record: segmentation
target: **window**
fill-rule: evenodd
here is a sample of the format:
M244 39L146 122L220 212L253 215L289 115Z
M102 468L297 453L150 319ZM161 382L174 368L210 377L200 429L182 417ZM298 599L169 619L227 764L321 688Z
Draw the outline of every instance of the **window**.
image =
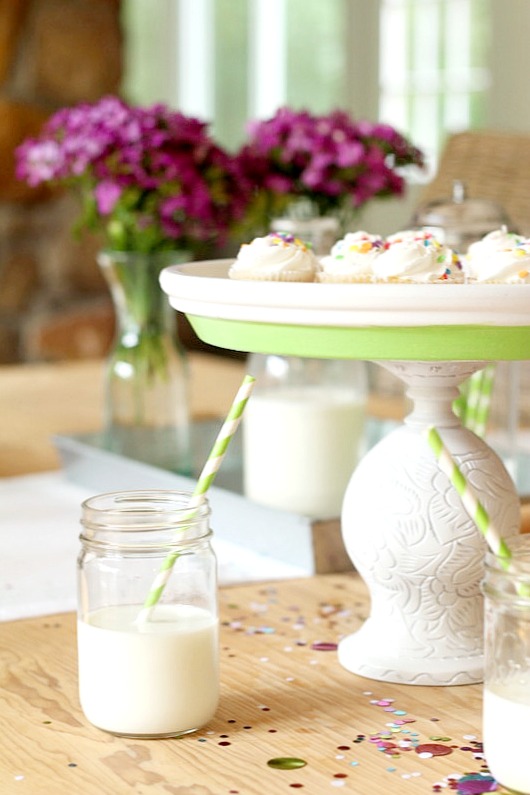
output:
M128 50L125 92L135 102L163 101L190 114L209 120L216 138L229 149L242 143L246 119L271 115L283 103L323 113L341 105L360 118L380 118L411 137L413 141L435 159L446 132L476 126L484 121L489 81L487 65L489 20L487 0L342 0L156 0L157 15L152 0L124 0L124 20Z
M441 148L446 133L480 126L484 124L490 76L487 67L489 45L487 0L383 0L381 6L380 29L380 116L409 134L417 145L434 158Z

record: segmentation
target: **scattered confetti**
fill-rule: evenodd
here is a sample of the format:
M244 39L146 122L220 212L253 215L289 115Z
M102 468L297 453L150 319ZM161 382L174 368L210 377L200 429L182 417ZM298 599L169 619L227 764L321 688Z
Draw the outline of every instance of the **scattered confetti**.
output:
M479 773L475 774L468 774L463 776L458 780L456 792L460 795L481 795L485 793L493 792L497 791L498 787L496 780L490 776L485 776Z
M311 650L324 651L336 651L338 647L338 643L328 642L315 642L311 644Z
M272 768L276 769L285 770L297 769L306 766L307 762L302 759L294 757L277 757L268 760L267 765Z
M422 743L415 748L416 752L422 756L425 754L429 754L432 756L440 756L447 755L452 753L452 749L448 746L437 743Z

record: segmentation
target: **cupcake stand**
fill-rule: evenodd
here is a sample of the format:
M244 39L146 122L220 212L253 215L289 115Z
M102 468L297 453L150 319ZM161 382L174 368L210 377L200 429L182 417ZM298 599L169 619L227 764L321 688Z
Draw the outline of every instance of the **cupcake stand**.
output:
M449 685L479 682L482 678L482 598L480 590L485 543L446 476L440 470L421 430L434 423L504 537L519 533L519 500L513 483L498 455L482 440L462 425L451 409L460 383L489 361L525 359L530 349L530 285L353 285L284 283L228 280L227 273L231 260L216 260L169 267L161 274L161 284L173 307L185 313L200 338L219 347L242 351L325 358L348 358L374 361L403 380L414 407L402 426L387 435L366 454L353 473L345 494L341 519L343 539L351 561L367 585L371 599L371 613L361 629L339 642L339 661L348 670L377 680L427 685Z

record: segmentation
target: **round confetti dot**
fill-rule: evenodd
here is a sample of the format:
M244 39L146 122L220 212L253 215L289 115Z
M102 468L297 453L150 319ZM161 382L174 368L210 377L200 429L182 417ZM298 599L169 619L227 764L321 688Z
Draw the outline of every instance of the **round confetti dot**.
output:
M440 756L447 755L452 753L452 749L448 746L435 743L421 743L416 748L416 753L423 757L424 754L429 754L432 756Z
M232 744L228 741L224 740L225 741L221 741L217 744L220 746L229 746Z
M343 773L336 773L335 775L334 773L334 778L340 779L347 778L347 774Z
M337 747L337 750L343 750L345 751L350 750L350 746L346 745L342 745Z
M268 760L267 765L270 767L275 769L286 770L298 769L306 766L307 762L302 759L294 757L276 757Z
M293 788L303 788L304 785L300 783L291 783L289 786Z

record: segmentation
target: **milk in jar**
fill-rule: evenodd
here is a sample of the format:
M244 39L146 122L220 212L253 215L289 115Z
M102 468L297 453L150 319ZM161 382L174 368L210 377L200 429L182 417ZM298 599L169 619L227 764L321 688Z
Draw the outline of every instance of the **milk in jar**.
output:
M210 544L209 509L208 500L190 510L191 493L164 490L118 492L94 497L82 503L82 549L78 559L78 612L77 633L80 704L86 717L96 727L116 734L147 739L183 735L204 726L215 714L219 695L218 629L216 575L216 561Z

